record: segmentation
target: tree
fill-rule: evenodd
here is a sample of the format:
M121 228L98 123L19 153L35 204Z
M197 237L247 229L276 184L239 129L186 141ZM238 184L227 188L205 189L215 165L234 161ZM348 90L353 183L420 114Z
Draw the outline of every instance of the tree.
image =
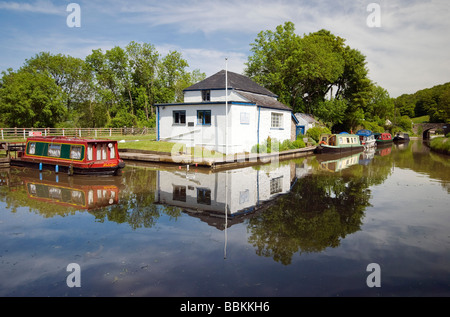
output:
M153 104L155 100L155 83L157 79L158 63L160 56L153 45L147 43L141 44L131 41L126 48L130 61L130 66L133 73L133 78L134 84L137 89L138 98L144 100L143 108L145 113L146 120L148 121L154 112L153 108ZM148 105L150 105L150 113L148 112ZM143 95L145 92L145 98Z
M346 126L353 127L364 118L362 108L367 103L372 88L372 84L369 78L364 55L360 52L345 45L345 40L332 34L329 30L321 30L301 37L295 33L295 28L293 22L287 22L282 26L278 26L275 31L269 31L260 32L251 47L252 54L247 60L245 74L279 96L279 100L288 105L296 112L304 112L316 115L323 115L327 113L325 106L337 106L332 102L324 102L328 99L333 99L345 101L347 105L343 119L337 118L332 121L336 122L343 121ZM340 109L344 109L344 103L340 103Z
M46 72L40 72L25 70L24 69L14 72L9 68L8 73L2 72L3 75L0 86L0 112L3 123L11 127L31 127L40 128L53 127L65 117L66 111L63 101L63 93L61 89Z

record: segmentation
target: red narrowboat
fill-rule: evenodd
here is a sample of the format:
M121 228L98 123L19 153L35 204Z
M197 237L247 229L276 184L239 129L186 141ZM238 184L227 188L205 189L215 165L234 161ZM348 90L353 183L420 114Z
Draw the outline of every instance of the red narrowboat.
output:
M392 135L389 133L374 133L374 134L376 141L377 146L380 146L392 144L393 140Z
M87 139L68 137L39 136L28 138L24 147L18 151L16 157L10 159L10 164L14 166L21 166L32 167L42 169L50 169L56 171L70 174L97 175L118 175L125 165L123 161L119 156L117 141L102 139Z

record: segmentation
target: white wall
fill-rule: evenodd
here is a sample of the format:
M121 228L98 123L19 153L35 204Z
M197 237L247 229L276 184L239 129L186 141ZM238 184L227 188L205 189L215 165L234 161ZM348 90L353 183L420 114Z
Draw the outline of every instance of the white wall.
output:
M184 94L184 102L187 103L193 103L202 102L202 91L185 91ZM220 89L216 90L210 90L210 101L213 102L222 101L226 101L225 89L221 90ZM235 92L233 89L229 89L228 92L228 101L236 101L240 102L245 101L247 100Z
M252 147L258 143L258 123L259 125L259 143L263 143L269 136L282 142L283 140L290 139L291 127L291 112L274 109L261 108L251 105L243 105L229 104L228 123L228 130L226 126L227 119L225 113L225 104L204 104L200 103L195 105L175 105L159 106L159 128L158 126L160 140L184 144L187 146L201 145L211 150L215 150L224 153L228 143L228 154L237 153L250 152ZM211 110L211 126L197 124L197 110ZM173 123L173 110L186 110L186 125L178 125ZM272 112L283 114L282 124L282 128L271 128L271 116ZM193 126L188 125L189 122L194 122Z
M287 139L290 139L291 135L291 112L289 111L265 108L261 108L260 119L260 132L259 143L261 144L266 141L266 139L270 136L271 139L276 139L281 142ZM272 112L279 113L283 115L282 124L282 128L271 128L271 116Z
M158 202L185 208L202 211L210 211L218 213L225 213L225 205L229 215L235 214L249 208L253 207L257 204L271 199L277 195L289 192L293 175L290 174L295 172L288 163L284 165L275 167L267 165L261 170L257 170L251 167L210 174L195 173L194 171L158 171L157 189L155 198ZM197 195L199 188L210 191L211 200L210 204L203 204L198 202ZM184 187L186 191L185 201L175 200L173 194L174 190L177 186ZM277 189L276 192L271 192L271 189Z
M158 126L160 140L180 143L189 146L196 144L202 144L207 146L212 149L219 151L222 149L224 143L225 119L221 119L225 117L225 105L200 104L195 105L175 105L159 106L159 128ZM211 125L201 125L197 124L197 110L211 110ZM186 111L186 125L178 125L173 123L173 111L182 110ZM188 125L189 122L193 122L193 126Z

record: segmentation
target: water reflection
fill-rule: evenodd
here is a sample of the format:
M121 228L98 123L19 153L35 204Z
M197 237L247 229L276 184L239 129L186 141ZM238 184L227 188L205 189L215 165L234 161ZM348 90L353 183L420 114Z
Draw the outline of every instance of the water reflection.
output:
M260 210L278 196L289 192L296 180L298 174L304 175L309 166L297 167L293 161L276 166L268 165L257 167L250 167L213 173L201 173L194 169L187 169L171 171L157 170L157 187L155 203L182 208L186 212L193 216L204 219L208 216L235 218Z
M35 169L11 167L13 168L3 169L0 173L0 185L8 188L7 200L10 204L10 207L14 210L21 206L25 206L37 210L46 217L50 217L56 215L64 216L76 210L94 211L101 208L118 204L120 189L122 186L119 178L101 177L94 178L86 176L69 176L65 173L60 174L49 171L45 171L41 172Z
M52 173L32 175L32 170L9 169L1 172L0 201L3 211L0 215L3 243L1 277L6 286L0 288L0 294L30 294L25 286L33 280L40 295L58 295L68 290L64 283L65 265L71 261L83 264L83 295L126 295L131 294L172 296L197 295L305 296L346 294L373 294L365 285L366 265L371 262L382 263L383 291L389 296L398 294L398 275L409 277L401 291L408 294L412 280L422 281L417 272L431 272L428 276L448 276L448 214L445 210L450 192L450 165L448 157L432 153L420 142L410 142L342 157L314 156L271 164L217 172L197 168L127 165L122 176L111 178L81 178ZM21 283L11 272L26 271L30 261L37 267L45 268L56 275L40 279L30 276ZM427 257L439 259L442 267L436 267ZM46 293L38 287L53 285Z

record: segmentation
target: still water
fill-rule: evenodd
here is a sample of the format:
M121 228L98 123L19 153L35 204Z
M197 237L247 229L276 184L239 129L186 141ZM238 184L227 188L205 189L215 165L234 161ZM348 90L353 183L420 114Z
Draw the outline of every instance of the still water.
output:
M121 176L100 178L72 176L15 168L0 170L0 296L187 296L191 297L224 296L286 297L310 296L450 296L450 161L447 156L431 153L421 141L412 141L407 144L342 158L319 156L310 156L294 160L216 172L198 168L142 166L128 164ZM67 269L70 263L78 264L79 270ZM68 286L68 279L79 284ZM371 269L372 262L378 265L378 269Z

